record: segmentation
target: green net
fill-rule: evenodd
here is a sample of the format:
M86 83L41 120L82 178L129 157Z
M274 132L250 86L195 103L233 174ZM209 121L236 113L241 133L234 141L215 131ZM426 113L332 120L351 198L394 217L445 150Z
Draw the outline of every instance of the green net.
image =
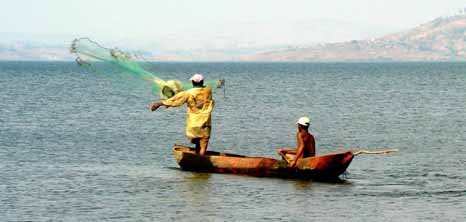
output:
M152 86L152 91L155 95L157 94L163 99L170 98L179 92L192 88L192 84L187 82L183 83L178 80L168 80L166 81L158 77L154 74L142 68L139 61L143 59L135 54L128 53L116 48L113 49L104 47L98 43L88 38L80 38L73 40L70 48L70 52L76 55L76 61L79 65L87 67L94 67L97 62L109 63L116 67L121 68L128 74L132 76L149 82ZM224 80L212 80L205 83L213 88L221 88L224 84Z

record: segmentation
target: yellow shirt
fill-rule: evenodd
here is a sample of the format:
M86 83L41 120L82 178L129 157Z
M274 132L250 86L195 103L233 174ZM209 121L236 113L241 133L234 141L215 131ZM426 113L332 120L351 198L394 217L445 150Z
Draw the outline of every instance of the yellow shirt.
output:
M163 104L169 107L177 107L187 103L187 108L186 133L187 137L191 139L196 138L209 138L211 130L211 114L213 110L214 105L214 101L212 99L212 90L209 86L202 88L193 88L186 91L179 92L176 95L169 99L162 101Z

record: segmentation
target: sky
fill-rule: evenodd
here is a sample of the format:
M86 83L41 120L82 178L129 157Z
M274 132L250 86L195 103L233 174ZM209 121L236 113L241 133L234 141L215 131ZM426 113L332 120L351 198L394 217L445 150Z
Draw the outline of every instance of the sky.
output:
M106 41L131 43L142 46L182 48L191 47L223 47L243 45L249 46L283 44L296 45L370 38L410 28L429 21L437 17L455 14L458 10L466 7L465 0L353 0L349 1L339 0L233 0L229 1L215 0L96 0L0 0L0 32L4 38L58 39L72 37L86 36Z

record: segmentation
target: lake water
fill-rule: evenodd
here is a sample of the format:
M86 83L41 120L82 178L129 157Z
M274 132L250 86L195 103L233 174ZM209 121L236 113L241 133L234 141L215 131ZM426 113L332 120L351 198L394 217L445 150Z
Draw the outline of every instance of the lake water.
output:
M213 116L213 130L210 149L249 155L276 157L275 148L295 145L295 121L304 114L311 117L311 130L316 137L318 154L353 148L396 148L400 151L392 155L356 156L344 177L345 183L332 183L185 172L178 169L171 152L173 143L189 144L184 135L185 109L162 109L153 113L148 111L148 104L155 99L147 84L119 74L118 70L109 69L98 74L87 72L73 63L0 62L0 218L4 221L217 221L466 221L466 63L191 63L153 63L145 67L165 78L188 79L194 72L200 72L210 79L225 78L227 91L215 91L216 106Z

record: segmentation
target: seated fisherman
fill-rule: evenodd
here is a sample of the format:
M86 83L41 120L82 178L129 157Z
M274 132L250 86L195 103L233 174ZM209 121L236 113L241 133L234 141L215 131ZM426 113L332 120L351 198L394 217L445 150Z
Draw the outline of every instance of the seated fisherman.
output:
M291 167L295 167L298 160L303 158L315 156L315 140L313 135L309 133L308 129L310 124L310 119L307 117L301 117L296 123L298 128L296 136L297 140L297 149L280 149L276 151L288 161L289 156L294 156L294 159L290 160L289 161ZM286 155L290 153L292 155Z

